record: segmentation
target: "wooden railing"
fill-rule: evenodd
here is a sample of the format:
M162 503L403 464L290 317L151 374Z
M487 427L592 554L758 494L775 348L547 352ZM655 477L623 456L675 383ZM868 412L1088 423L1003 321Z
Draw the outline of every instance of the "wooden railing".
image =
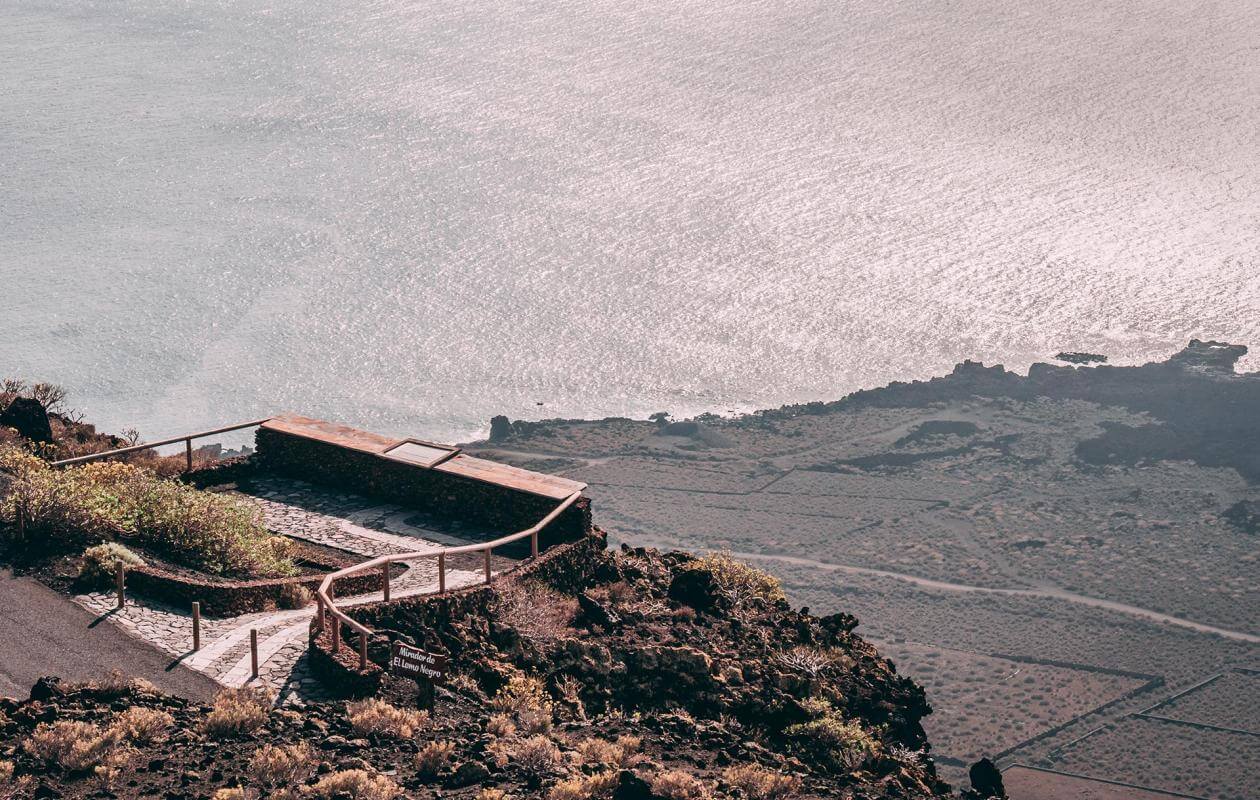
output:
M345 624L359 636L359 670L366 669L368 658L368 643L374 632L348 615L334 605L334 583L338 579L380 568L384 602L390 599L390 570L393 563L432 557L437 559L438 582L437 593L446 592L446 557L466 553L484 552L484 581L487 585L492 580L491 557L493 549L528 538L531 542L531 559L539 555L539 533L581 497L581 489L568 496L554 509L533 526L522 531L487 542L451 547L432 547L425 550L387 555L328 574L322 582L317 592L317 606L316 629L321 632L329 625L328 617L332 617L331 626L332 650L339 653L342 642L341 627Z
M215 435L260 426L271 418L264 419L236 424L148 443L144 443L116 449L52 462L52 467L63 467L111 458L180 442L185 442L185 449L187 470L191 472L193 465L193 457L192 440Z

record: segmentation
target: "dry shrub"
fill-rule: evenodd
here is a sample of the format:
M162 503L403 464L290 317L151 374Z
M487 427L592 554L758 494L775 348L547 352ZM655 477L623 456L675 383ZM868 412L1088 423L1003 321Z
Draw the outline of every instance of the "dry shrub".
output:
M618 776L616 772L603 772L592 775L576 777L558 782L551 789L548 795L548 800L590 800L611 797L614 790L618 783Z
M119 742L119 736L115 733L86 722L62 720L51 724L45 722L38 725L24 745L27 752L34 757L47 763L57 765L70 772L84 772L104 763Z
M89 547L83 552L78 576L84 581L97 586L103 585L115 578L117 568L121 565L126 569L145 565L143 559L123 545L116 542L105 542Z
M553 718L550 709L545 710L533 709L524 709L517 713L517 719L518 727L521 733L529 735L550 733L553 725Z
M498 615L525 639L543 643L555 641L573 635L571 623L577 612L578 605L575 598L566 596L540 584L532 582L507 582L498 592L500 601Z
M24 794L34 781L33 776L27 775L15 779L15 766L12 761L0 760L0 800L11 800Z
M416 710L401 709L374 697L366 700L348 703L346 709L348 718L354 731L360 735L374 734L396 738L412 738L429 718L427 712Z
M481 789L474 800L507 800L508 796L503 790L496 788L489 787Z
M449 764L455 749L454 743L447 741L434 741L423 746L417 753L415 759L415 764L419 775L424 778L435 778L444 771Z
M557 680L556 687L561 700L571 709L578 720L585 722L588 719L584 703L581 697L581 682L571 676L564 676Z
M526 738L513 743L510 752L511 760L531 779L536 781L558 769L561 764L561 752L549 737L539 735Z
M313 749L309 743L303 741L291 745L279 746L267 744L255 752L250 761L250 774L266 787L275 788L301 783L313 772L315 765L315 757Z
M245 578L290 576L296 573L289 541L266 530L259 520L255 509L228 496L200 490L178 482L160 478L146 469L122 462L98 462L58 469L25 451L12 447L0 449L0 469L14 476L0 504L4 517L11 520L19 507L24 513L28 536L65 547L118 538L137 543L188 567L221 576Z
M87 684L102 694L109 697L120 697L131 692L158 693L157 687L146 679L129 676L115 667L105 677Z
M282 586L279 595L278 604L281 609L300 609L309 606L314 600L314 594L305 586L299 583L289 583Z
M251 732L262 726L267 720L270 712L272 701L270 694L264 691L241 687L237 689L228 688L221 691L216 697L211 711L204 723L204 731L213 738L221 738Z
M212 796L213 800L255 800L257 793L243 787L232 787L230 788L219 788Z
M614 741L592 738L583 739L576 744L576 750L582 764L597 765L620 769L630 766L637 760L641 741L639 737L624 735Z
M356 769L331 773L320 780L309 789L310 795L323 800L330 800L347 796L352 800L392 800L401 793L401 789L388 777L372 773L365 770Z
M8 785L13 779L15 767L11 761L0 761L0 787Z
M494 711L518 713L523 710L544 711L551 714L551 701L543 683L539 678L527 676L519 672L511 676L507 683L500 688L489 704Z
M753 601L775 602L786 600L780 581L767 573L741 561L735 559L728 553L712 553L694 561L692 564L710 573L718 587L736 607L742 607Z
M509 714L497 713L490 716L486 725L486 729L488 733L497 738L502 738L512 736L516 731L516 725Z
M843 653L833 648L822 648L802 645L794 647L789 651L778 653L775 657L775 661L785 669L805 675L814 680L837 664L842 664L848 659Z
M744 795L750 800L786 800L796 795L801 788L801 779L794 775L786 775L768 770L753 764L727 768L724 774L725 780L732 786L743 791Z
M133 707L121 713L111 725L110 730L121 739L135 744L144 745L153 743L159 740L174 721L171 715L163 711L139 707Z
M705 784L690 774L677 770L671 770L659 774L651 780L651 789L653 794L665 800L706 800L710 795L709 791Z

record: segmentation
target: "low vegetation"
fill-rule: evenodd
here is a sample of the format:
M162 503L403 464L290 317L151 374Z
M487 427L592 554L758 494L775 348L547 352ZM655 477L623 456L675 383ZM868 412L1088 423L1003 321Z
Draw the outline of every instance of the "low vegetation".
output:
M125 463L103 462L58 469L18 446L0 447L0 469L13 477L0 504L0 512L10 521L21 515L29 540L69 549L116 539L151 551L182 565L213 575L240 578L289 576L297 573L287 539L269 534L249 507L230 498L158 477L146 469Z
M710 797L710 792L706 784L689 773L678 770L669 770L656 775L651 782L651 788L654 795L665 800L705 800Z
M450 741L434 741L423 745L416 754L415 761L417 772L422 778L431 779L441 774L449 765L456 746Z
M204 732L213 738L226 738L254 731L262 726L268 719L272 703L270 695L264 692L248 688L228 689L221 690L216 697L211 711L204 721Z
M84 551L80 562L79 577L85 583L98 586L106 584L113 579L119 566L125 569L144 565L144 560L125 546L117 542L105 542L89 547Z
M332 773L321 779L310 788L309 796L323 800L391 800L401 794L401 789L388 777L361 769L351 769Z
M289 745L278 745L266 744L254 753L249 763L250 774L264 787L273 792L277 789L301 784L315 771L316 761L314 750L309 743L303 741Z
M722 776L730 786L741 791L747 800L786 800L795 796L800 790L802 781L799 776L782 774L751 764L728 768Z
M716 585L735 607L739 608L755 601L772 603L785 600L786 596L779 579L746 563L733 558L729 553L715 552L694 560L693 565L710 573Z
M428 718L428 713L419 710L401 709L375 697L361 701L348 703L346 708L347 716L355 733L362 736L372 735L408 739L412 738L421 728Z
M804 704L813 717L809 721L793 725L784 730L787 735L795 738L804 750L840 769L852 769L858 766L876 751L876 743L869 733L856 721L845 719L837 709L827 700L813 699Z

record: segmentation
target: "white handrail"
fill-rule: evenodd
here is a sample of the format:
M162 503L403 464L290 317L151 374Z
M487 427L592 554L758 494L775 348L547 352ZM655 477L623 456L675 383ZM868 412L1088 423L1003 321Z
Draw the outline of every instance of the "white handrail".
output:
M392 562L413 560L433 556L439 558L439 591L444 591L445 556L473 552L486 552L488 561L490 553L494 548L531 537L531 558L538 556L538 534L581 497L586 485L582 484L581 488L568 496L555 508L530 528L487 542L451 547L432 547L424 550L380 556L354 566L344 568L325 576L317 592L318 609L316 618L318 630L323 631L325 624L325 612L333 616L333 651L338 652L340 648L340 627L343 623L359 634L360 669L366 669L368 639L374 632L338 609L333 602L333 585L336 580L384 566L382 579L386 594L388 594L389 566ZM486 583L490 583L491 577L487 566Z

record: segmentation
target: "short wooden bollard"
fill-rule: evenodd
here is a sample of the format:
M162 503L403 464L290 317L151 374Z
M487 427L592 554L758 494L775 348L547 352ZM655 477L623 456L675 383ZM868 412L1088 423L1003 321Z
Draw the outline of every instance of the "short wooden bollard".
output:
M487 584L491 582L491 549L488 547L485 551L485 564L484 568L485 576L485 581Z
M259 675L258 652L258 641L256 629L250 629L250 636L251 662L251 676L256 679Z
M122 610L125 606L125 568L123 564L119 563L116 567L116 582L117 604L117 609Z
M383 598L384 602L390 602L390 562L386 561L382 568L382 584Z
M446 591L445 568L445 552L439 552L438 557L438 577L439 593L443 593Z
M201 609L199 601L195 601L191 603L192 613L192 649L194 652L199 651L200 647Z

